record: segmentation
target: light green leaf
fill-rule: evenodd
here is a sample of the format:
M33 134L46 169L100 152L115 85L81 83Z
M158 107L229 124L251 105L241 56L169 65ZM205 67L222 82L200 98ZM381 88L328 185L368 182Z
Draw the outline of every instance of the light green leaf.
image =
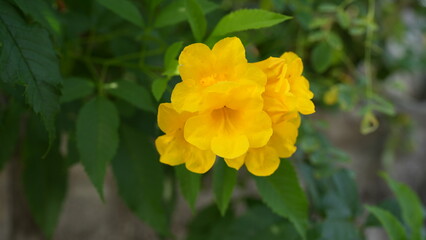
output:
M64 79L64 83L63 86L61 99L60 99L62 103L69 102L82 98L86 97L93 93L94 89L94 85L92 81L89 79L77 77L70 77L72 78L68 78Z
M293 165L287 160L282 158L280 166L276 172L272 175L267 177L256 177L256 184L263 201L276 213L281 216L288 218L295 226L300 235L304 238L306 238L306 231L308 224L308 202L305 194L300 186L297 175Z
M315 71L321 73L325 71L330 67L332 62L333 50L330 45L326 42L320 42L320 43L316 45L312 52L312 59L311 57L313 68L314 66Z
M394 116L396 112L395 113L395 109L392 103L380 96L376 94L374 94L370 100L370 105L372 109L386 114L392 116Z
M154 96L157 101L161 101L160 100L164 93L167 88L168 80L167 78L159 78L154 81L151 86L151 90Z
M80 160L84 167L88 175L103 200L103 185L106 169L109 162L115 155L118 144L118 134L119 118L117 110L113 103L103 97L96 97L82 107L78 115L76 129L77 147L80 156Z
M121 81L115 82L105 85L106 90L111 94L126 101L142 110L155 113L156 111L151 95L148 90L146 90L143 86L133 82L123 80Z
M336 17L339 24L342 28L346 29L350 26L350 22L351 20L349 15L342 9L338 9Z
M175 167L175 171L177 179L178 179L181 192L191 208L191 209L195 210L195 205L199 191L200 191L201 181L201 175L188 171L184 165L180 165Z
M57 35L61 34L61 25L54 13L52 7L46 1L40 0L33 0L29 1L25 0L13 0L14 3L26 14L30 16L44 27Z
M207 23L203 12L201 7L198 2L198 0L185 0L185 4L187 11L186 10L188 21L190 24L191 29L196 40L196 41L201 42L205 34L207 26Z
M404 228L400 222L389 212L383 209L377 208L379 207L370 206L366 206L366 209L372 214L379 219L379 220L385 229L390 239L391 240L403 240L407 239L406 234Z
M180 41L174 43L167 48L164 58L164 69L165 69L163 74L169 77L171 77L179 74L177 69L178 65L177 57L182 48L183 43L184 42Z
M212 36L220 36L236 32L252 29L256 29L268 27L278 24L291 18L291 17L284 15L259 9L244 9L235 11L223 17L216 26L211 35Z
M144 27L144 22L141 14L136 5L132 2L128 0L96 0L97 2L117 15L126 20L140 27Z
M231 168L226 165L223 159L219 159L216 163L214 168L213 183L213 188L214 190L216 203L220 211L222 216L225 215L226 211L228 207L237 178L237 171Z
M0 72L0 79L5 82L15 84L23 85L25 88L26 101L31 106L35 113L39 114L43 120L49 135L49 147L55 137L55 117L59 109L59 87L62 83L62 79L59 70L58 61L50 39L46 30L38 27L29 27L15 10L7 1L0 1L0 37L3 45L0 57L0 65L2 69Z
M392 191L395 195L400 206L402 211L402 216L404 221L410 229L409 239L414 240L421 240L421 232L423 224L423 211L421 202L418 196L406 185L398 182L390 178L385 172L380 175L385 179Z
M155 20L154 27L164 27L170 25L176 24L183 21L187 20L187 10L185 4L185 0L175 0L161 10ZM212 2L205 0L199 0L198 2L202 9L204 14L206 15L210 12L216 9L218 5Z
M113 169L120 195L124 200L129 208L139 217L154 227L158 232L167 233L167 218L165 210L165 206L163 200L163 184L164 186L163 172L159 161L158 160L158 155L151 140L140 133L143 132L128 128L123 128L121 141L119 150L117 155L112 162Z

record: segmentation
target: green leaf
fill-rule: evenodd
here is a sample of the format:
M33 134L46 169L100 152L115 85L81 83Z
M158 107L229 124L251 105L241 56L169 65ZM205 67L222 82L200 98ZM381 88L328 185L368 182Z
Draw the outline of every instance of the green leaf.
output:
M371 97L370 101L370 105L372 109L386 114L392 116L393 116L396 114L395 109L392 103L387 100L376 94L375 94Z
M177 179L178 179L181 192L191 208L193 210L195 209L195 205L199 191L200 191L201 181L201 175L188 171L184 165L180 165L175 167L175 171Z
M89 79L77 77L72 77L64 79L64 84L63 86L61 99L60 99L62 103L69 102L82 98L86 97L93 93L94 91L94 86L93 82Z
M77 148L80 155L80 160L84 167L88 175L103 200L103 185L106 169L109 162L115 155L118 144L118 134L119 118L117 110L113 103L103 97L96 97L82 107L78 115L76 129Z
M171 1L171 3L165 7L160 12L157 16L155 20L154 27L164 27L170 25L176 24L183 21L187 20L187 10L185 4L185 0L174 0L176 1ZM205 0L199 0L198 2L205 15L214 10L219 6L212 2Z
M333 50L330 45L326 42L320 42L320 43L316 45L312 52L312 59L311 57L312 64L316 72L322 73L328 69L331 65L332 61L332 55Z
M291 17L284 15L259 9L244 9L235 11L223 17L216 26L211 35L212 36L220 36L236 32L252 29L256 29L270 27L277 24L292 18Z
M272 175L267 177L256 177L256 184L263 201L276 213L281 216L288 218L295 226L300 235L304 238L306 238L306 231L308 224L308 202L305 194L299 184L298 177L293 165L287 160L282 158L280 166L276 172Z
M361 122L360 130L362 134L366 135L367 134L374 132L379 126L379 122L376 117L371 110L370 110L365 113Z
M228 207L237 178L237 171L231 168L226 165L223 159L219 159L216 163L214 171L213 180L213 188L214 190L216 203L220 211L222 216L225 215L226 211Z
M11 101L8 105L7 110L0 109L0 144L1 148L0 155L0 173L5 163L11 159L15 149L19 134L20 130L20 117L21 109L19 105L15 101Z
M326 219L320 226L320 232L321 238L317 238L323 240L344 240L361 240L360 234L359 234L357 226L352 222L351 222L346 219L336 219L332 218L330 219Z
M403 226L402 225L392 214L385 210L372 206L366 206L367 210L372 214L376 216L382 224L386 231L390 239L391 240L403 240L407 239L405 231Z
M164 58L164 69L165 69L163 74L169 77L171 77L179 74L177 69L178 65L177 57L182 48L183 43L184 42L180 41L174 43L167 48Z
M144 22L141 14L136 5L132 2L128 0L96 0L97 2L117 15L126 20L134 24L139 27L144 27Z
M401 208L402 212L403 219L410 229L409 239L414 240L421 240L421 232L423 224L423 211L421 202L419 198L412 189L411 189L406 185L398 182L390 178L386 173L382 173L381 175L386 181L393 193L394 193Z
M349 15L342 9L338 9L336 17L339 24L342 28L346 29L350 26L350 22L351 20Z
M207 23L203 12L201 7L198 2L198 0L185 0L185 4L187 11L186 10L188 21L189 23L194 36L196 40L196 41L201 42L205 34L207 26Z
M59 109L59 91L58 89L62 82L61 76L59 70L58 61L50 40L47 31L39 27L28 27L16 10L5 1L0 1L0 37L3 45L0 57L0 65L2 70L0 72L0 79L4 82L23 85L25 88L26 101L31 106L35 113L39 114L42 118L49 135L49 147L55 137L55 117Z
M33 0L29 1L25 0L13 0L14 3L26 14L30 16L39 23L45 28L49 30L49 31L58 35L61 34L61 24L55 15L51 6L49 6L48 2L41 0Z
M58 223L59 217L65 197L67 188L67 166L65 160L60 154L58 145L54 144L51 151L43 158L44 150L39 147L48 143L48 138L46 135L41 123L38 119L30 117L28 122L27 135L24 145L26 153L22 155L23 160L23 187L29 209L32 214L33 218L44 234L49 238L52 236Z
M166 78L158 78L153 82L151 86L151 90L154 96L157 101L161 101L160 100L164 93L167 88L168 82L169 80Z
M155 113L156 109L152 100L151 95L148 90L146 90L143 86L133 82L123 80L121 81L115 82L105 85L106 90L111 94L128 102L129 103L142 110Z
M163 186L164 181L162 168L158 159L159 158L151 140L145 136L141 134L143 132L128 128L123 128L122 135L122 140L117 155L112 162L113 171L117 181L119 192L129 208L139 217L154 227L158 232L167 233L167 218L165 210L165 206L163 200Z

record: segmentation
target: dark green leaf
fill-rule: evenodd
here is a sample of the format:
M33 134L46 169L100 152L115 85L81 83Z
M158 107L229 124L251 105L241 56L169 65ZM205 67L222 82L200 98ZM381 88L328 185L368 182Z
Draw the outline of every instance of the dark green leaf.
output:
M361 240L360 234L359 233L355 224L347 220L343 219L326 219L320 226L320 232L321 236L320 240Z
M163 174L158 155L151 141L139 131L128 128L123 128L122 135L122 139L117 156L112 163L114 174L116 178L119 192L129 208L140 218L150 224L158 231L162 233L167 233L167 220L163 198Z
M164 58L164 72L163 74L169 77L171 77L179 74L177 69L178 65L178 62L176 58L181 50L182 48L183 43L184 42L180 41L174 43L167 48Z
M186 11L187 15L188 21L190 24L191 29L196 40L196 41L201 42L205 34L207 26L207 23L203 12L201 7L198 2L198 0L185 0Z
M386 231L390 239L391 240L403 240L407 239L406 234L404 228L400 222L391 214L387 211L373 206L366 206L367 210L372 214L376 216L382 224Z
M103 6L116 14L126 20L140 27L144 27L144 22L141 14L136 5L132 2L128 0L96 0L97 2Z
M403 219L410 229L409 234L411 240L416 240L421 239L421 232L423 224L423 211L421 202L419 198L412 189L411 189L406 185L398 182L390 178L387 174L383 173L382 176L387 182L392 191L395 195L401 208L402 212Z
M80 156L80 160L92 182L103 200L103 185L106 169L109 162L115 155L118 144L118 134L119 118L117 110L113 103L102 97L96 97L82 107L77 118L76 132L77 146Z
M0 65L2 69L0 72L0 79L5 82L23 85L25 88L26 99L29 105L33 108L34 112L41 115L49 135L49 147L55 136L55 116L59 110L59 87L62 81L59 69L57 58L53 49L51 41L46 30L38 27L28 27L16 10L5 1L0 1L0 36L3 46L0 58Z
M175 169L176 176L179 182L180 189L184 197L188 203L190 207L194 210L195 209L195 205L201 185L201 175L188 171L184 165L179 165L181 166L176 166Z
M94 85L92 81L90 79L75 77L70 77L72 78L68 78L64 79L64 83L62 91L61 102L64 102L63 103L72 101L77 100L77 99L86 97L93 93L94 89Z
M316 45L312 52L312 59L311 57L312 64L314 68L317 72L321 73L327 70L330 66L332 62L332 52L333 50L330 45L326 42L320 42L320 43Z
M236 32L252 29L256 29L268 27L278 24L291 18L291 17L284 15L259 9L245 9L241 10L238 10L227 15L222 18L216 26L211 36L220 36Z
M11 159L15 149L19 134L20 130L20 118L21 108L16 102L12 101L4 112L2 117L0 114L0 144L1 148L0 153L0 172L7 161Z
M168 79L166 78L159 78L154 81L151 86L151 90L154 96L157 101L161 101L160 100L164 93L167 88L168 83Z
M40 0L33 0L29 1L25 0L13 0L14 3L26 14L30 16L38 22L45 28L58 35L61 33L61 25L54 13L52 8L46 1Z
M231 168L226 165L223 159L219 159L216 163L214 171L213 180L213 188L214 190L216 203L222 215L224 215L228 207L237 178L237 171Z
M146 90L143 86L136 83L122 80L117 82L111 83L106 86L107 91L113 95L122 99L135 106L142 110L150 112L156 112L152 99L151 95L148 90Z
M183 21L187 20L187 10L185 6L185 0L175 0L168 5L160 12L156 18L154 25L156 27L164 27L170 25L176 24ZM219 6L212 2L205 0L199 0L198 2L202 9L205 15L214 10Z
M308 224L308 203L305 194L300 186L297 175L293 165L287 160L282 158L280 166L276 172L272 175L267 177L256 177L256 183L260 194L264 202L277 214L287 218L294 224L299 234L305 238Z

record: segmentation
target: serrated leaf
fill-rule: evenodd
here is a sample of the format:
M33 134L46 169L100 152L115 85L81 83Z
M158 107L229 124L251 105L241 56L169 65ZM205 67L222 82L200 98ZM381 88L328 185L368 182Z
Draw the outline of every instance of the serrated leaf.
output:
M196 41L201 42L205 34L207 26L207 23L203 12L201 7L198 2L198 0L185 0L186 11L188 20L189 23L194 37Z
M193 211L195 208L195 204L200 190L201 182L201 175L188 171L184 165L179 165L181 166L176 166L175 169L176 176L178 180L181 192L191 208Z
M305 194L300 186L297 175L293 165L287 160L282 158L280 166L276 172L272 175L267 177L257 177L255 178L258 190L264 202L276 213L281 216L288 218L295 226L300 235L305 239L306 237L306 231L308 224L308 202Z
M159 78L154 81L151 86L151 90L154 96L157 101L161 101L160 100L164 93L167 88L168 80L167 78Z
M216 26L211 35L212 36L220 36L232 33L246 30L263 28L272 26L278 24L291 18L291 17L284 15L259 9L244 9L235 11L223 17Z
M128 0L96 0L97 2L117 15L126 20L134 24L139 27L144 27L144 22L141 14L136 5L132 2Z
M92 81L89 79L77 77L72 77L64 79L64 81L61 99L60 99L62 103L69 102L82 98L86 97L93 93L94 89L94 85Z
M50 152L43 158L44 150L39 147L48 143L48 139L40 122L30 118L25 146L25 154L23 156L23 188L30 211L36 223L48 239L52 236L58 223L59 218L63 202L65 198L67 187L67 167L65 161L59 152L59 147L55 144Z
M26 101L31 106L35 113L39 114L43 120L49 135L49 147L55 136L55 117L59 109L59 91L58 89L62 82L57 59L50 40L47 31L39 27L28 27L21 17L12 6L5 1L0 1L0 37L3 45L0 57L0 65L3 69L0 72L0 79L5 82L15 84L19 84L25 86Z
M152 99L151 95L148 90L146 90L143 86L136 83L122 80L117 82L110 83L105 86L107 91L111 94L128 102L129 103L142 110L150 112L156 112Z
M125 127L121 132L122 139L118 153L112 163L114 174L117 181L119 192L129 208L140 218L148 223L158 231L164 234L168 232L167 223L167 218L163 198L163 188L164 184L163 173L161 166L158 160L158 155L151 141L139 131Z
M406 234L404 228L400 222L389 212L383 209L377 208L379 207L370 206L366 206L366 209L372 214L379 219L379 220L383 226L387 233L390 239L391 240L403 240L407 239Z
M39 23L45 28L58 35L61 34L61 25L54 13L53 10L46 1L40 0L33 0L29 1L25 0L13 0L14 3L26 14L30 16Z
M215 195L215 200L218 207L220 211L222 216L225 215L227 209L231 198L234 187L236 183L237 177L237 172L234 168L229 168L225 163L223 159L220 159L216 164L214 168L213 183L213 187Z
M78 115L76 129L77 148L80 156L80 160L84 167L88 175L103 200L103 184L107 166L115 155L118 144L118 134L119 118L117 110L113 103L103 97L96 97L82 107Z
M406 185L398 182L392 179L386 174L382 173L381 175L386 181L392 191L395 195L400 206L402 211L402 216L404 221L408 226L410 230L409 239L413 240L417 240L421 239L421 232L423 224L423 211L421 202L419 198L412 189L411 189Z
M155 20L154 27L164 27L170 25L176 24L183 21L187 20L187 10L185 6L185 0L175 0L161 10L157 16ZM199 0L198 2L202 9L204 14L206 15L210 12L216 9L218 5L212 2L205 0Z
M321 73L325 71L331 66L332 60L332 54L333 50L330 45L326 42L320 42L320 43L316 45L314 49L312 51L312 56L311 61L314 68L317 72Z

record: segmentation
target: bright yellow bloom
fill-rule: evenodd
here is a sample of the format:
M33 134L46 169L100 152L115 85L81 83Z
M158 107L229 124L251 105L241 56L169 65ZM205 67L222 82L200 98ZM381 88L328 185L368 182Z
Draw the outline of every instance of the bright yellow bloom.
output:
M201 150L187 142L184 138L184 127L186 120L194 114L187 112L177 113L170 103L163 103L159 105L158 118L158 124L161 130L167 134L157 137L155 144L160 154L160 162L173 166L185 163L187 169L196 173L204 173L210 169L213 165L216 157L210 150Z
M183 111L196 112L202 110L202 105L205 105L205 101L211 100L205 95L212 91L217 91L217 83L230 82L235 84L221 84L221 91L229 89L223 89L236 87L243 89L244 86L251 85L257 86L259 96L264 90L266 79L262 71L252 65L247 63L244 46L238 38L234 37L231 38L226 38L216 43L212 49L205 45L200 43L193 44L185 47L179 57L179 71L183 82L177 84L172 93L171 101L176 110Z

